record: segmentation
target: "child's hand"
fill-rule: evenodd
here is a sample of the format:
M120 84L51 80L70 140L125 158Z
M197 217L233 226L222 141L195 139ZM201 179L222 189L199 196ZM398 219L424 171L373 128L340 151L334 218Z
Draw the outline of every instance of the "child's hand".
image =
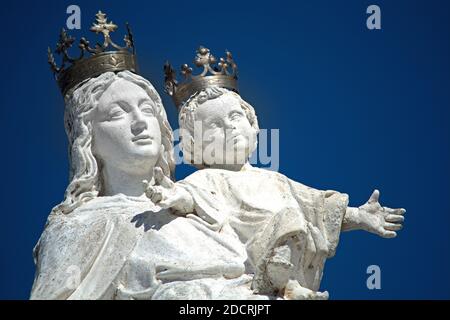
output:
M403 214L407 211L404 209L393 209L386 207L382 207L379 202L379 196L380 194L378 190L374 190L367 203L361 206L358 213L362 229L378 235L385 238L392 238L397 236L396 231L401 230L404 219Z
M287 300L328 300L329 296L328 291L320 292L311 290L302 286L295 280L289 280L284 290L284 299Z
M155 185L150 185L148 181L144 180L143 182L146 196L154 203L163 208L171 208L176 211L183 214L192 213L194 210L194 206L192 196L184 189L166 177L160 168L156 167L153 174Z

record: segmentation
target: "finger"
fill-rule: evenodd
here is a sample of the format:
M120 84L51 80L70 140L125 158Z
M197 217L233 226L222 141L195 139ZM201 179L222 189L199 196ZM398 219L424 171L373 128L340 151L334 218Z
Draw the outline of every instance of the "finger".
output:
M394 209L386 207L384 207L384 210L390 214L400 215L404 215L406 211L404 208L400 208Z
M387 223L384 226L385 230L393 231L397 231L402 229L403 226L401 224Z
M396 223L400 223L404 222L404 218L405 219L403 216L395 214L390 214L386 216L385 219L386 222Z
M154 170L155 183L162 186L166 188L172 188L174 183L166 176L165 177L164 173L160 167L155 167Z
M168 177L163 174L163 177L160 184L164 187L167 188L173 188L174 184L174 182Z
M162 195L159 193L154 193L150 199L154 204L159 204L159 203L162 199Z
M329 299L329 295L328 291L323 291L325 292L317 292L317 300L327 300Z
M379 190L375 189L370 197L368 201L370 203L374 203L378 202L380 193Z
M148 189L150 185L151 184L147 181L149 180L144 180L142 181L144 192L147 196L148 198L147 191Z
M145 193L149 188L153 187L152 186L149 181L145 180L142 181Z
M156 204L159 203L162 199L162 192L161 187L157 186L152 186L153 192L150 198L152 202Z
M152 196L155 191L153 186L147 186L145 190L145 193L147 197L151 199Z
M397 236L396 232L394 231L385 231L382 233L382 237L385 238L393 238Z

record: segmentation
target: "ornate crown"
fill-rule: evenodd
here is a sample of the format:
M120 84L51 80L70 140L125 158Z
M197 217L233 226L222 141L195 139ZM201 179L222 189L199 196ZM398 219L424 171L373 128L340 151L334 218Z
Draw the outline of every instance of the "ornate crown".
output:
M220 58L218 62L215 57L211 54L209 49L201 46L197 50L194 64L199 68L203 67L203 71L197 75L192 75L192 69L186 64L181 65L181 73L184 77L184 81L180 84L176 79L176 73L168 61L164 66L165 80L165 91L172 97L177 108L194 94L210 86L217 86L229 89L238 92L237 81L237 66L233 60L231 52L226 51L226 58Z
M105 14L100 11L96 14L96 21L89 30L97 34L102 33L104 39L102 44L96 42L95 47L91 49L89 41L82 37L79 43L80 55L75 58L71 57L68 52L75 40L63 28L60 34L58 42L56 46L55 53L62 56L62 63L60 67L56 65L54 57L50 48L48 48L48 63L49 63L61 90L64 96L70 89L88 79L109 71L117 72L127 70L137 73L137 64L132 33L127 23L127 33L124 38L125 43L125 47L118 46L111 40L110 33L115 31L119 27L111 21L108 22ZM88 57L84 56L88 53Z

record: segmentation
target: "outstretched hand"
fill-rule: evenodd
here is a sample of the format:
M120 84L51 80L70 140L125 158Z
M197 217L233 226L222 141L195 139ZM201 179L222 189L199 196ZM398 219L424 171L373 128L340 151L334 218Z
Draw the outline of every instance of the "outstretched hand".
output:
M402 208L397 209L393 209L386 207L382 207L379 202L380 191L374 190L368 201L363 205L359 207L359 216L361 220L361 224L363 229L370 232L385 238L391 238L396 237L397 233L395 232L401 230L404 219L404 214L406 210Z

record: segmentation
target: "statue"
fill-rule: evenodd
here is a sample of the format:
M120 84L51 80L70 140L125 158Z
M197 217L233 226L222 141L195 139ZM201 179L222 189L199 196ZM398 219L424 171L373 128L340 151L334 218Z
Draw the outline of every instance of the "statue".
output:
M269 299L268 295L256 295L250 287L252 276L245 273L246 251L233 229L224 227L220 231L209 229L197 215L179 216L155 204L146 197L143 182L152 185L157 181L171 181L174 170L172 134L160 97L151 84L137 73L133 39L129 28L125 47L113 46L116 50L106 51L112 43L110 33L118 27L107 20L101 11L91 31L103 33L105 42L93 49L83 37L80 42L82 53L79 59L70 58L67 51L74 41L63 29L57 49L64 57L62 66L58 68L50 51L49 60L65 99L65 126L69 140L70 182L65 193L65 200L52 210L44 230L34 250L36 273L30 299ZM84 59L84 53L92 53L90 57ZM72 64L66 68L64 62Z
M303 185L277 173L251 167L247 160L256 147L258 124L254 108L241 98L237 89L236 65L230 53L218 63L206 48L200 47L195 64L204 68L201 75L193 77L191 68L184 64L181 71L189 81L178 85L172 67L166 63L166 89L179 107L184 157L200 169L182 181L174 182L173 134L159 95L150 82L138 74L133 36L128 25L123 47L113 42L110 35L118 28L99 11L90 30L103 36L103 42L92 47L88 39L80 38L80 55L75 58L69 55L74 39L62 29L55 52L62 56L62 64L57 66L52 51L48 49L48 60L65 100L65 127L69 142L70 176L63 202L53 208L43 232L34 249L36 273L30 299L328 299L328 292L318 292L325 261L335 253L341 231L363 229L385 237L394 237L402 225L404 210L381 207L378 201L379 194L376 190L367 203L358 208L348 208L348 195L333 191L321 191ZM199 125L204 134L197 136L195 127Z
M207 48L199 47L195 61L197 66L203 68L201 75L193 76L192 69L185 65L181 68L187 80L182 83L176 82L174 69L167 63L165 67L166 79L166 90L172 97L179 110L181 144L185 158L200 169L182 181L146 186L148 197L163 208L171 208L181 214L197 214L207 225L218 230L229 226L235 231L246 248L249 259L246 272L254 275L252 286L256 293L280 297L286 299L328 299L328 292L318 292L326 259L334 256L341 231L362 229L386 238L396 237L396 231L401 229L405 210L382 207L378 201L379 193L376 189L366 204L358 208L348 207L348 195L334 191L321 191L300 184L279 173L252 167L247 161L256 147L258 124L255 112L252 106L241 98L237 91L237 69L230 52L215 67L216 59Z

